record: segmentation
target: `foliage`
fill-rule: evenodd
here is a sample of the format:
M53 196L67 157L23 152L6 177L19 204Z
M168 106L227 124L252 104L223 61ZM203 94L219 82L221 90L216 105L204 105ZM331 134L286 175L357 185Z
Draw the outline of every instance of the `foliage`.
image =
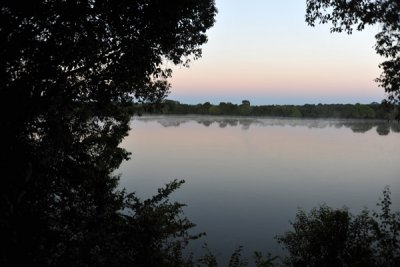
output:
M205 253L198 261L199 265L201 266L214 267L218 267L218 264L216 256L210 251L207 244L206 243L203 247L204 251L205 249Z
M241 255L243 247L241 246L239 246L233 253L230 258L229 262L228 267L240 267L247 266L248 263L246 259L242 259Z
M168 79L173 72L164 63L189 65L190 60L201 57L200 46L207 41L205 33L213 24L216 11L214 0L138 0L134 1L116 0L85 0L81 1L41 0L28 2L4 0L0 5L0 124L4 136L0 142L2 177L0 181L0 233L1 239L0 266L195 266L193 260L183 254L187 242L200 236L187 233L195 225L182 215L183 204L169 202L169 195L183 183L174 180L152 198L142 201L134 194L117 191L119 177L113 174L123 160L128 159L129 153L118 146L129 130L129 121L136 107L131 104L136 101L145 112L146 103L162 102L169 90ZM377 248L373 252L373 259L379 263L398 264L398 216L390 213L390 199L382 203L383 213L374 215L383 225L375 225L373 233L378 241L371 241ZM257 114L257 110L244 101L239 109L229 103L217 107L206 103L196 107L204 114L213 109L220 114L235 112L244 115ZM382 65L385 73L380 80L390 94L397 98L396 75L389 76L396 68L396 60ZM281 114L306 115L305 111L297 106L272 109ZM190 107L169 101L165 108L165 112L185 112ZM241 259L241 247L232 254L230 266L243 266L247 262ZM261 254L256 254L256 261L261 266L270 266L274 259L269 256L264 260ZM215 261L211 254L207 254L204 263L213 265ZM366 220L352 218L363 227ZM359 113L372 114L371 110L359 109ZM339 211L340 222L347 222ZM389 40L394 36L389 28Z
M378 54L387 59L378 66L383 70L380 77L376 79L385 90L388 95L388 99L394 103L400 103L400 8L400 4L398 0L366 0L362 1L354 0L307 0L306 22L313 27L318 22L323 24L332 22L331 32L340 32L344 31L351 35L354 28L361 31L368 25L378 24L381 29L379 33L375 35L376 41L375 49Z
M171 69L164 67L165 62L187 65L191 60L201 56L200 46L207 41L205 31L213 25L216 11L214 0L169 1L155 0L120 1L114 0L94 0L74 1L52 0L25 1L5 0L0 5L0 125L4 137L0 140L2 177L0 181L0 244L3 249L0 253L0 265L41 265L89 266L115 265L111 260L124 249L117 241L121 234L119 230L122 218L118 211L124 208L126 197L125 192L117 192L118 176L112 175L123 160L129 158L129 153L118 146L129 130L129 122L133 112L132 102L159 102L168 94L169 85L166 79L171 76Z
M254 263L256 267L271 267L278 266L276 260L280 258L278 256L272 257L270 253L268 253L266 259L261 252L255 251L253 257L254 255ZM249 266L249 261L242 256L243 251L243 247L240 246L235 249L230 258L227 267L242 267ZM199 263L199 267L203 266L208 267L219 267L218 263L217 258L208 248L207 244L202 248L205 250L205 254L197 261Z
M278 266L277 262L275 261L280 260L280 257L276 256L272 256L271 253L268 253L266 258L265 259L261 252L255 251L254 253L255 265L258 267L271 267Z
M386 102L366 104L320 104L316 105L312 104L298 105L271 105L251 106L249 101L245 100L239 105L230 103L222 102L217 105L213 105L208 102L195 105L183 104L177 101L165 99L159 106L137 104L134 108L136 113L175 114L225 115L244 116L269 116L282 117L305 118L336 118L375 119L394 120L399 114L399 106L390 104Z
M281 257L273 256L269 253L265 256L260 252L254 252L253 259L255 267L295 266L398 266L400 262L400 212L392 212L389 186L383 190L383 197L378 205L381 210L372 212L364 208L359 215L354 215L345 208L335 209L325 205L312 209L308 214L300 209L293 224L293 229L276 238L289 253ZM149 199L142 201L131 193L127 199L123 219L119 225L123 230L118 231L120 245L125 248L122 252L116 253L117 257L113 259L117 266L122 266L134 263L134 266L179 266L216 267L221 266L216 257L205 243L204 250L204 255L195 261L191 256L184 257L184 250L188 241L196 239L202 235L189 235L187 231L195 225L182 216L182 204L169 202L169 197L172 192L179 188L183 181L174 181L159 190L158 194ZM249 261L243 257L243 247L239 246L232 254L226 267L238 267L249 266Z
M125 261L127 265L140 266L169 266L173 267L178 266L187 266L191 261L190 257L185 258L183 254L185 248L189 241L200 237L204 234L192 235L188 234L188 230L196 226L183 216L183 212L182 208L186 205L175 202L171 203L169 199L171 193L181 186L184 181L179 181L175 180L158 190L158 194L142 202L135 194L129 194L126 199L125 208L123 215L123 231L120 232L121 237L118 241L123 243L119 246L125 250L119 254L121 262Z
M243 100L241 105L239 105L239 114L242 115L249 115L251 111L251 106L249 101L247 100Z
M391 207L390 189L387 186L383 192L383 198L379 204L381 211L372 213L366 209L357 215L353 215L346 208L340 209L334 209L325 205L312 209L308 214L301 210L297 213L295 221L292 222L293 230L277 237L278 241L283 244L289 253L288 257L283 260L286 266L394 266L399 266L400 262L400 212L392 212Z

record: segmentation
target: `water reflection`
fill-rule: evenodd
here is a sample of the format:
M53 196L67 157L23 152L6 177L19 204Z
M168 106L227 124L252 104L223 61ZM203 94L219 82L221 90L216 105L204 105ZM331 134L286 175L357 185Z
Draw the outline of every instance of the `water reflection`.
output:
M355 133L365 133L375 128L377 134L382 135L387 135L391 133L400 133L400 126L399 122L391 122L380 120L370 120L328 119L298 119L246 117L193 116L149 116L147 117L141 117L139 121L147 122L156 120L160 124L165 127L178 127L184 124L194 121L206 127L208 127L213 124L217 124L220 128L231 127L236 127L240 126L242 130L247 130L252 126L264 127L277 126L286 127L284 126L297 127L319 128L320 129L329 127L336 128L350 128Z
M394 209L398 210L400 206L399 155L400 145L398 141L399 125L382 121L360 120L328 120L234 117L188 116L148 116L135 119L132 123L132 131L121 145L133 154L131 160L123 163L118 171L121 175L121 186L126 188L128 192L136 191L139 197L146 198L154 194L159 187L176 178L186 180L186 184L173 195L173 199L186 204L185 213L197 226L195 232L207 232L207 236L193 246L200 249L203 243L207 242L212 250L221 255L230 255L237 245L245 245L249 252L256 250L269 251L276 255L281 252L279 245L274 241L274 236L288 230L289 220L293 219L298 207L308 210L322 203L338 208L345 205L357 212L365 206L373 209L385 185L392 187Z

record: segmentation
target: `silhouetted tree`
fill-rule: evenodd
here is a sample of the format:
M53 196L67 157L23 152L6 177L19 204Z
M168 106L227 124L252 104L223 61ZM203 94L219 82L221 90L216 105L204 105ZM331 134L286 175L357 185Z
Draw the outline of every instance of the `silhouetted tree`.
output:
M376 79L385 90L388 95L388 99L394 103L400 103L400 7L400 2L397 0L366 0L362 1L354 0L307 0L307 5L306 20L310 26L315 26L316 22L323 23L332 23L331 32L340 32L344 31L351 34L354 29L361 31L368 25L378 24L382 30L375 36L376 40L375 50L378 54L388 59L379 65L383 71L380 77Z
M110 261L122 249L115 238L119 238L118 223L125 220L118 211L124 208L126 197L124 192L116 192L118 177L113 174L123 160L128 159L129 153L118 146L129 129L128 124L133 113L132 102L156 102L162 100L168 92L169 85L166 79L171 76L171 69L164 67L164 61L186 65L192 60L201 56L200 46L207 41L205 31L213 25L216 9L213 0L149 0L126 1L122 0L90 0L78 1L46 0L31 1L5 0L0 2L0 126L3 136L0 142L2 177L0 183L0 246L0 265L41 265L90 266L119 265Z
M251 111L251 108L250 101L246 100L242 100L242 104L240 105L239 106L239 114L242 115L249 115Z
M346 118L369 119L375 118L392 120L399 116L398 105L394 105L384 101L380 104L324 104L312 105L308 104L302 105L273 105L251 106L249 100L243 100L240 105L230 103L220 102L219 105L212 105L208 102L195 105L183 104L176 101L166 99L160 104L160 108L143 109L143 107L150 105L135 104L135 111L151 113L174 114L198 114L221 115L259 116L272 116L306 118Z
M333 266L337 267L344 266L398 266L400 263L400 213L391 211L391 204L390 191L387 186L383 192L383 197L378 205L381 210L372 213L365 209L358 215L351 214L346 208L340 209L334 209L325 205L313 209L308 213L301 210L297 213L294 223L292 222L293 230L277 237L278 241L284 245L289 254L284 260L285 266Z
M157 194L149 199L143 201L134 194L129 194L126 199L126 208L124 211L123 222L117 232L120 237L116 240L121 243L117 246L125 251L116 254L121 258L117 263L126 263L127 266L163 266L168 267L185 266L192 262L191 257L183 254L184 249L190 240L196 239L204 234L190 235L187 230L195 226L183 214L182 208L186 205L178 203L170 203L169 196L185 182L174 180L163 188L159 189ZM119 266L114 263L113 265Z

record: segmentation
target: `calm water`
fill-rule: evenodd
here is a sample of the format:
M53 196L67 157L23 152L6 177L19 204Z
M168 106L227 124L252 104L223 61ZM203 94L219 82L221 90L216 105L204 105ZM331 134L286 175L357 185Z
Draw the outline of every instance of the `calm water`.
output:
M274 119L255 118L182 116L176 117L151 117L135 118L132 122L132 130L122 145L133 153L130 161L123 163L117 173L122 173L121 185L129 191L136 191L139 196L145 198L154 194L158 188L175 178L187 180L182 188L173 195L173 199L188 204L185 213L197 226L196 232L207 232L207 236L191 248L196 251L204 242L223 259L239 245L244 245L247 251L259 250L280 254L282 249L275 243L274 236L290 229L289 220L293 219L298 208L309 209L323 203L336 207L346 206L356 213L365 206L374 209L385 185L391 185L394 208L400 210L400 124L390 125L377 121Z

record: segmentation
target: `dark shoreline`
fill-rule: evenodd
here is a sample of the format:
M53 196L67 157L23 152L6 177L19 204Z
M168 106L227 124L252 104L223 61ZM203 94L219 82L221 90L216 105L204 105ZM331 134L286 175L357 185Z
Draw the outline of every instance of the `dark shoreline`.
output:
M256 105L252 106L249 101L243 100L241 105L222 102L217 105L213 105L208 102L201 104L192 105L188 104L183 104L177 101L171 100L165 100L161 103L157 104L133 104L134 113L141 115L198 115L221 116L261 117L280 118L293 118L316 119L375 119L391 121L400 119L399 107L385 102L380 103L362 104L325 104L285 105Z

